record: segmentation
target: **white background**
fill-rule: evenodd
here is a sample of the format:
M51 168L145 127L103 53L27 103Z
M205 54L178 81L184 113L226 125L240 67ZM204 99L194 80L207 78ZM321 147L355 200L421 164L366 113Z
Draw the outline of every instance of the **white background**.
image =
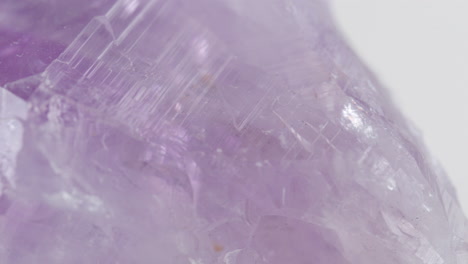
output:
M468 44L468 0L332 0L335 19L352 46L391 91L396 102L405 114L422 132L424 139L432 153L442 164L458 190L458 195L465 212L468 212Z

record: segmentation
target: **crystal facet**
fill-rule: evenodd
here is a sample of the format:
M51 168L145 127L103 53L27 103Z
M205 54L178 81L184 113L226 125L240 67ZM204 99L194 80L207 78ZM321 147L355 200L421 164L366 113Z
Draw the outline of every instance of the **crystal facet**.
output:
M447 177L428 155L418 135L399 113L378 81L344 42L331 20L326 0L49 0L0 1L0 203L0 264L54 263L285 264L396 264L467 264L466 222Z

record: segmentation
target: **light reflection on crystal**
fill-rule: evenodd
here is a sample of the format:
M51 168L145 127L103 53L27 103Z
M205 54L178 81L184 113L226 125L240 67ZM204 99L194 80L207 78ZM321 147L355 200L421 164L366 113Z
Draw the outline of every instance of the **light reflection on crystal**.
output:
M140 4L140 0L125 0L124 2L123 0L123 5L125 8L127 15L134 13Z

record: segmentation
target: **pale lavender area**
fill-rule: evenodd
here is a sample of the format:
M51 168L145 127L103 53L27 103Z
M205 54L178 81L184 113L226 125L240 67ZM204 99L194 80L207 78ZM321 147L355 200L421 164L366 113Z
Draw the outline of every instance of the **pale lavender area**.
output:
M283 264L462 264L467 262L466 221L458 205L453 188L440 168L435 166L413 130L395 108L383 88L341 38L333 24L325 1L313 0L283 1L277 0L200 0L38 1L15 0L0 2L0 86L0 153L0 264L58 263Z

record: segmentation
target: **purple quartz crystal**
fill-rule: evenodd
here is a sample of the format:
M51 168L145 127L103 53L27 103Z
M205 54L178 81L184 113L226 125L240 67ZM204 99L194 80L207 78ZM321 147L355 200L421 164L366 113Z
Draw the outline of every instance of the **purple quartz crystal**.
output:
M466 221L458 205L453 187L425 150L418 136L397 111L378 82L347 46L332 23L325 0L302 0L6 0L0 2L0 163L0 264L70 264L75 263L174 264L464 264L468 262Z

